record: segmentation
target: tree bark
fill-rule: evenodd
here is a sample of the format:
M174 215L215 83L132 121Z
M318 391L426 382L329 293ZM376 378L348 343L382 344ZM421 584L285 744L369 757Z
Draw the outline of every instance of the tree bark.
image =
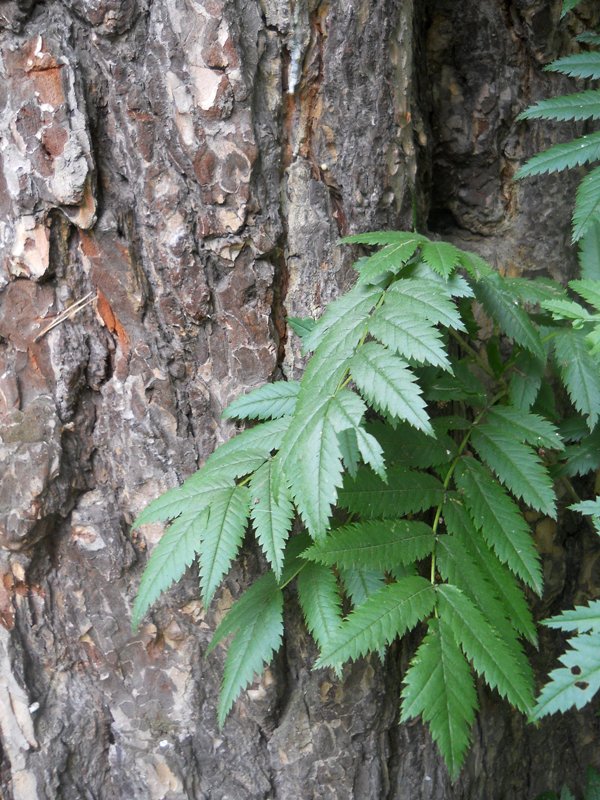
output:
M225 650L204 656L215 625L262 565L252 541L209 609L201 607L194 570L154 607L137 635L130 630L130 610L146 557L163 532L158 524L132 534L131 521L149 501L193 472L233 429L219 414L235 396L273 377L297 375L303 366L299 348L287 334L285 316L316 315L352 281L352 250L336 246L340 235L366 230L422 227L479 252L512 274L535 272L564 280L575 272L569 248L569 216L576 176L513 182L514 171L527 155L573 131L514 121L528 103L569 84L542 72L542 66L570 46L572 34L595 20L590 9L559 23L560 1L519 0L240 0L0 0L1 93L0 166L0 796L6 800L135 800L319 798L412 800L533 798L546 788L581 787L585 765L598 765L598 718L589 710L530 726L481 688L482 710L473 733L474 746L458 783L453 787L423 725L398 725L399 693L411 643L393 652L382 666L375 657L350 665L341 681L326 671L310 671L316 650L300 624L290 591L286 643L268 671L240 700L220 732L215 709ZM597 592L599 556L583 532L540 518L534 528L545 559L547 591L539 616ZM555 636L544 635L536 662L542 675L556 653Z

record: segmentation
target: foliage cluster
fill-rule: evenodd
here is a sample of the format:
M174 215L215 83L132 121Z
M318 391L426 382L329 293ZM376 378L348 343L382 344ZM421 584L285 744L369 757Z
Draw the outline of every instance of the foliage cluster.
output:
M169 523L143 574L132 618L135 627L159 596L197 559L202 600L208 606L242 546L249 521L270 569L240 596L215 632L210 649L229 639L218 716L222 725L239 694L271 660L283 641L285 589L294 587L306 624L320 651L315 667L341 671L344 663L372 653L382 655L393 641L417 627L422 636L403 682L401 720L422 716L455 778L464 759L477 706L474 673L530 718L585 703L600 686L600 603L566 612L547 624L578 634L536 704L533 676L522 642L536 643L536 632L527 601L528 593L542 593L542 572L528 519L557 515L555 483L600 467L600 175L594 169L581 185L574 222L574 238L581 242L582 279L565 288L550 280L501 277L479 256L413 232L370 233L346 238L345 243L379 248L358 261L356 286L329 306L320 319L289 320L309 358L302 380L265 384L230 404L226 418L256 423L218 448L198 473L149 504L134 524ZM574 166L600 157L600 133L538 155L522 171L522 176ZM541 103L523 116L566 119L600 114L600 100L593 91ZM600 525L600 500L573 506ZM584 74L600 76L600 54L595 66ZM558 68L573 70L563 59Z

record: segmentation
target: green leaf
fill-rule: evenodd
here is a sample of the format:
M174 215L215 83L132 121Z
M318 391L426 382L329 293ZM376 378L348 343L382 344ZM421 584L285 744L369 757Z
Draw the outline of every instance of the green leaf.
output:
M552 62L545 67L546 71L560 72L571 77L600 79L600 53L592 51L588 52L575 54L558 59Z
M600 773L592 767L588 767L586 770L586 782L584 800L600 800Z
M486 414L486 422L500 430L503 426L510 426L510 435L520 441L525 442L535 447L542 447L559 451L565 448L557 429L551 422L536 414L528 413L514 407L496 405Z
M572 631L600 633L600 599L590 601L587 606L578 606L571 610L567 610L549 619L543 621L543 624L551 628L561 629L564 631Z
M209 646L208 653L224 638L234 633L234 637L228 649L218 706L218 721L221 728L238 695L253 681L256 674L261 672L281 645L283 630L283 595L272 573L268 573L260 578L236 601L227 615L218 627Z
M398 466L388 469L388 481L384 481L367 469L359 468L357 478L346 477L338 497L338 502L340 506L352 512L361 514L362 518L376 518L391 519L411 513L423 511L439 504L443 497L443 486L437 478L427 473L414 472Z
M264 384L246 395L239 397L230 404L222 414L223 418L236 419L271 419L278 418L293 414L295 407L300 385L297 381L279 381L269 384Z
M569 282L569 286L587 301L591 305L597 310L600 310L600 281L587 279L589 280L574 280Z
M450 402L463 399L468 400L470 405L481 405L486 403L486 392L482 383L470 370L472 362L467 359L459 362L453 363L454 375L445 373L443 374L427 368L420 370L420 377L424 393L428 400L443 402Z
M575 37L578 42L586 43L595 46L600 46L600 35L592 32L587 31L579 34ZM579 3L579 0L575 1Z
M376 438L362 428L356 428L356 436L358 448L365 464L369 465L378 477L385 482L387 482L383 449ZM351 476L356 478L356 475Z
M465 654L472 662L473 666L491 688L496 688L513 706L524 712L528 712L533 703L533 686L522 674L519 661L509 644L502 639L497 632L487 621L481 612L464 593L454 586L446 585L438 585L436 589L438 597L438 610L440 617L450 628L457 642Z
M478 281L484 278L495 274L493 269L482 257L477 254L472 252L460 251L460 263L465 268L472 278Z
M360 266L360 274L359 281L369 283L386 273L396 274L414 254L423 241L423 237L413 233L412 238L399 242L389 244L370 257L364 260Z
M200 534L208 518L208 510L198 514L194 513L182 515L171 524L153 550L142 577L132 612L132 629L136 631L142 618L161 593L173 583L181 578L196 556L200 545Z
M584 177L577 189L575 206L573 214L573 227L572 242L574 243L582 238L589 231L591 224L600 222L600 167L597 167ZM600 91L598 94L600 98Z
M357 433L358 429L349 428L337 433L340 450L344 469L352 476L356 476L359 463L361 459L361 455L358 448L357 437Z
M407 316L398 317L393 304L386 304L374 313L369 325L369 332L382 343L408 360L421 364L431 364L447 370L451 369L450 364L443 345L441 334L438 329L424 319Z
M443 509L443 516L448 532L458 539L474 565L477 573L483 576L492 587L496 595L502 602L513 627L533 644L537 646L537 635L532 616L524 596L513 575L500 561L475 526L462 503L453 497L449 497Z
M276 501L273 495L273 473L277 466L277 460L270 459L261 466L252 476L249 486L251 498L250 513L257 539L278 580L281 576L284 560L284 552L294 516L294 509L286 487L282 488Z
M471 458L463 458L457 466L455 477L457 487L460 491L465 505L474 523L500 560L505 564L540 596L542 591L542 576L539 555L536 549L528 526L518 507L511 499L486 468Z
M287 323L301 340L313 330L317 322L314 318L310 317L304 318L287 317Z
M551 480L546 470L533 450L510 436L510 432L496 427L490 424L482 424L472 432L471 442L481 458L516 497L521 499L531 507L544 513L556 519L556 501Z
M434 324L440 323L450 328L463 331L465 328L457 308L444 284L436 284L424 279L408 278L399 280L392 284L387 292L385 302L398 316L420 317Z
M535 119L576 120L596 119L600 118L600 91L595 89L556 97L540 101L518 115L517 120Z
M280 580L278 582L281 588L287 586L306 565L306 560L302 558L302 554L312 542L311 538L305 531L291 536L288 540L285 550L284 559L284 566Z
M383 572L376 570L372 570L361 568L339 569L340 576L343 582L346 593L354 606L362 604L368 597L376 592L383 587L385 577Z
M579 255L579 259L581 270L581 276L583 279L596 280L600 280L600 221L593 220L580 240Z
M342 621L341 604L336 578L331 569L320 564L313 563L305 566L298 576L298 595L306 624L309 631L320 648L326 647L333 637L340 626Z
M200 513L209 506L212 497L215 491L232 486L234 478L227 475L204 475L201 483L197 480L197 473L191 477L196 478L194 486L189 485L190 478L180 486L170 490L161 495L149 504L138 516L132 526L133 530L145 524L173 519L182 514L188 516ZM256 461L251 460L251 463L258 465L264 460L261 456L256 456ZM248 459L244 458L244 464L248 464ZM257 454L253 453L252 458Z
M532 278L504 277L502 279L504 287L517 298L523 302L534 305L542 302L565 298L565 290L560 284L550 279L544 278L530 279Z
M574 140L558 144L534 156L518 170L515 177L518 179L546 173L557 172L599 160L600 156L600 132L585 135Z
M431 528L423 522L404 520L391 520L389 521L371 521L349 524L336 529L325 540L310 547L302 556L308 559L329 566L338 565L343 568L361 568L385 570L396 563L406 565L430 555L434 545L434 534Z
M316 539L324 536L328 527L332 506L336 502L338 489L342 484L342 453L334 419L331 417L331 399L321 410L321 414L311 417L305 426L302 442L298 441L297 450L285 467L285 471L290 483L291 493L297 508L311 536Z
M397 636L401 636L426 617L433 609L435 598L433 586L423 578L416 576L402 579L396 583L387 584L354 610L342 624L315 664L315 669L330 666L337 668L350 659L354 660L367 653L380 650L393 641Z
M210 603L215 591L239 550L245 533L250 508L250 494L248 488L241 485L215 491L211 500L209 516L200 533L199 562L200 566L200 579L203 601L206 607Z
M377 287L367 286L358 284L329 305L310 332L303 337L303 352L315 351L319 345L324 343L327 333L333 332L335 341L341 343L347 336L354 335L352 347L360 338L360 334L356 336L358 330L362 331L362 324L368 317L373 307L382 295L383 290ZM316 370L314 357L306 368L309 376ZM332 347L325 348L325 353L328 357ZM302 384L306 384L306 372Z
M585 320L590 317L589 313L578 303L566 300L560 300L556 301L548 301L543 303L543 308L551 312L554 319L563 320L561 319L580 320Z
M418 649L404 678L401 721L405 722L420 715L427 722L433 738L440 750L453 780L457 778L469 745L470 733L477 707L477 699L470 668L456 642L452 633L444 621L432 619L429 624L429 631Z
M555 357L561 378L575 408L586 417L590 430L594 429L600 415L600 373L598 365L589 352L584 337L581 332L573 330L561 330L556 333L553 341Z
M414 375L406 363L376 342L368 342L358 350L350 363L350 371L358 389L368 402L377 410L391 417L407 421L417 428L433 435L433 431L426 410L426 405L421 395L421 390Z
M526 312L519 306L516 298L509 290L498 275L494 274L483 279L476 284L474 288L477 299L483 306L485 310L498 324L503 331L518 344L542 361L545 361L546 354L539 335L530 320Z
M411 278L426 282L429 286L438 288L442 290L446 296L461 298L470 298L474 296L473 292L468 282L462 275L455 273L448 278L441 275L424 262L418 262L412 264L405 269L404 274L406 278ZM464 256L470 259L471 254L468 254L463 251L459 251L462 264ZM390 288L394 288L395 284L392 284Z
M573 707L580 709L589 702L600 688L600 636L596 633L584 633L567 641L570 648L559 659L563 666L551 672L549 682L543 687L532 714L532 719L539 719L549 714L566 711Z
M570 509L578 512L584 515L595 516L600 516L600 497L596 497L595 500L582 501L569 506Z
M594 431L575 445L566 447L564 454L567 461L558 468L558 475L586 475L600 467L600 426L597 426Z
M541 386L545 368L544 362L534 357L526 351L521 351L514 362L509 387L509 394L511 402L515 407L528 411L535 401L538 395Z
M446 278L450 276L453 271L461 262L461 252L454 246L446 242L434 241L428 241L422 246L421 255L424 261L437 273Z

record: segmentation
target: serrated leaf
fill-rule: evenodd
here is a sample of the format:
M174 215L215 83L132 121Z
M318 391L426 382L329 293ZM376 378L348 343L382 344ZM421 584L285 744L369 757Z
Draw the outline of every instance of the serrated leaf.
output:
M424 281L431 286L442 289L445 295L458 298L470 298L474 296L472 289L466 279L461 275L456 272L449 277L442 276L428 265L424 262L420 261L407 267L404 274L407 278L412 278ZM470 254L463 251L459 251L461 258L461 264L463 256L470 258Z
M358 350L350 363L350 371L358 389L368 402L377 410L393 418L405 420L419 429L434 435L426 410L426 405L421 395L421 390L414 375L406 363L376 342L368 342Z
M518 120L536 119L575 120L596 119L600 118L600 91L593 89L542 100L531 106L517 116Z
M484 387L480 380L469 370L472 365L471 361L464 360L453 364L454 374L445 373L441 374L436 370L425 368L420 370L420 379L424 393L428 400L443 402L450 402L463 399L468 400L470 405L480 405L485 404L487 395Z
M300 385L298 381L276 381L278 382L263 385L249 393L239 397L228 406L222 414L223 418L244 420L249 419L274 419L293 414L295 408Z
M342 453L338 437L339 428L336 424L336 417L330 400L321 410L321 414L312 417L305 427L301 444L293 455L291 462L286 464L285 470L290 482L290 490L296 506L311 536L316 539L324 536L327 530L332 507L337 498L337 490L342 484Z
M187 568L192 564L200 545L200 533L207 521L208 511L186 514L181 516L170 525L152 552L143 574L133 608L131 625L133 630L137 629L142 618L161 593L183 576Z
M595 516L600 516L600 497L596 497L595 500L580 501L580 502L570 505L569 508L584 515Z
M486 423L497 426L499 430L504 426L510 426L510 435L520 441L525 442L535 447L542 447L557 451L564 450L564 445L557 429L551 422L536 414L528 413L514 407L496 405L486 414Z
M532 719L539 719L549 714L566 711L573 707L580 709L590 701L600 688L600 635L584 633L568 640L569 649L559 659L563 666L551 672L549 676L550 680L542 689L532 714Z
M600 156L600 132L588 134L571 141L555 145L534 156L518 170L514 177L518 179L546 173L557 172L599 160Z
M447 327L463 331L465 328L457 308L443 284L436 284L423 279L407 278L396 281L391 285L386 294L385 304L399 317L420 317L434 324L440 323Z
M360 605L370 596L383 587L385 576L383 572L376 570L372 570L361 568L339 569L341 579L342 579L346 593L354 606Z
M341 604L336 578L331 568L315 563L306 565L298 576L298 595L307 628L321 649L327 646L329 642L334 636L342 621Z
M369 333L401 356L413 362L420 364L431 364L450 371L451 367L443 343L440 331L426 320L417 318L404 317L398 317L392 305L385 305L376 311L369 324Z
M367 519L393 519L407 514L420 512L439 504L443 498L443 487L440 481L430 474L411 471L399 466L388 468L388 478L386 483L366 468L359 468L357 478L346 477L338 496L338 505Z
M447 625L442 621L435 619L430 621L428 633L418 649L405 676L402 694L402 705L401 722L420 716L427 722L433 738L440 750L453 780L457 778L469 745L470 730L474 721L477 704L477 698L470 668Z
M556 333L553 340L555 357L561 378L575 408L587 418L590 430L594 429L600 415L600 371L597 363L589 352L583 335L579 331L571 330L561 330Z
M600 35L589 31L579 34L575 37L578 42L586 43L595 46L600 46ZM574 0L575 2L579 2L579 0Z
M338 390L346 372L348 362L366 331L366 320L383 291L373 287L358 287L359 291L351 290L354 301L350 306L345 305L329 318L327 323L335 326L333 330L314 329L315 341L322 337L316 350L309 362L303 377L294 416L280 446L279 458L282 476L291 472L287 463L302 458L303 446L306 441L306 431L322 424L322 418L331 398ZM279 489L279 478L275 478L275 495ZM339 451L337 440L334 448Z
M327 334L333 330L336 340L341 342L347 334L354 332L368 316L372 308L382 295L383 290L377 287L357 285L328 305L323 315L319 318L311 331L304 336L302 344L304 353L316 350L318 346L322 344ZM314 365L314 357L309 365Z
M542 361L547 357L539 335L526 313L519 305L517 299L503 283L499 275L491 275L479 281L474 288L477 299L483 306L485 310L498 324L503 331L518 344Z
M500 560L505 564L540 596L542 591L542 576L539 555L535 547L528 525L517 506L484 466L470 458L463 458L457 466L455 476L457 488L461 491L464 503L474 523Z
M545 364L526 351L522 351L518 355L513 365L509 387L509 394L511 402L515 407L528 411L535 401L538 395L541 386L545 368Z
M434 544L434 534L431 528L423 522L397 519L386 521L371 521L349 524L336 529L325 540L310 547L302 556L323 565L338 565L343 568L363 568L385 570L395 564L409 564L424 558L432 552Z
M600 426L597 426L594 431L575 445L566 447L564 453L565 462L556 471L558 475L586 475L600 467Z
M281 644L283 632L283 595L272 573L268 573L260 578L236 601L227 615L218 627L209 646L208 653L226 636L235 634L228 649L218 706L218 720L221 727L238 696L271 659Z
M573 609L565 611L558 615L543 621L544 625L551 628L561 629L564 631L577 631L581 633L588 632L600 633L600 599L590 601L587 606L578 606Z
M240 485L214 492L210 505L209 517L200 534L199 558L201 591L204 604L208 606L217 587L228 570L240 547L245 533L250 508L250 494L247 487Z
M442 577L449 583L461 590L481 612L488 622L496 631L505 644L510 648L514 664L523 678L533 686L533 672L518 640L518 634L509 617L509 611L495 591L494 585L487 580L486 576L477 569L477 562L470 558L469 550L463 546L461 537L450 535L440 537L436 550L436 564Z
M573 225L572 242L574 243L586 234L592 224L600 222L600 168L597 167L584 177L577 189L576 196L576 201L573 214ZM600 97L600 91L596 94Z
M383 274L390 273L395 274L399 272L406 263L414 254L423 241L423 237L413 233L412 237L400 242L388 244L376 253L360 263L360 274L359 281L368 283L378 278Z
M375 473L381 480L387 483L387 478L383 450L377 439L362 428L356 428L356 432L357 445L363 460ZM356 478L356 475L351 476Z
M302 318L288 317L287 319L287 323L301 340L312 331L317 323L317 320L311 317Z
M277 461L270 459L261 466L252 476L249 486L251 498L250 513L257 539L278 580L280 579L284 561L284 552L294 516L294 509L286 487L282 487L276 501L273 495L273 472L277 467Z
M337 434L344 469L352 476L356 476L359 463L361 459L361 455L358 448L357 437L357 429L345 429Z
M472 431L471 441L475 449L483 461L489 466L499 479L516 497L521 499L532 508L541 511L551 517L556 519L556 500L551 480L547 471L532 448L514 438L504 429L499 430L490 424L482 424Z
M502 277L502 285L513 295L524 303L535 304L565 298L565 290L560 284L550 279L544 278L533 278Z
M589 313L580 305L574 301L562 300L556 300L554 301L547 301L542 304L543 309L550 311L554 318L560 320L564 319L577 320L585 320L590 317Z
M479 255L473 252L460 251L460 263L467 271L476 282L488 276L495 274L493 268Z
M569 282L569 287L575 291L597 310L600 310L600 281L594 280L574 280Z
M284 565L281 577L278 582L280 587L283 588L288 585L305 566L307 562L302 558L302 554L311 544L312 540L308 533L302 532L291 536L288 540L285 550L284 557Z
M341 239L339 243L347 244L384 245L393 244L401 244L411 240L416 237L426 242L426 237L416 233L408 231L380 231L378 232L369 232L358 234L349 235Z
M600 222L593 220L590 224L587 230L580 240L578 253L582 279L595 280L600 280Z
M443 584L436 587L438 598L438 613L451 630L457 642L475 669L491 688L495 688L519 710L528 713L533 701L533 686L521 673L520 664L509 644L500 637L497 632L487 621L481 612L464 593L454 586Z
M572 77L600 79L600 53L593 51L575 54L558 59L550 63L544 68L546 71L559 72Z
M484 576L506 608L508 617L516 631L523 635L533 644L537 646L537 635L532 616L524 596L513 575L494 553L469 516L464 505L451 496L443 507L443 517L447 530L458 538L474 564L478 573Z
M427 241L423 246L421 250L421 255L424 261L436 272L446 278L450 276L453 271L459 264L461 260L461 252L453 245L446 242L434 241Z
M344 662L357 659L369 652L381 650L397 637L403 635L432 612L435 600L435 593L432 585L423 578L416 576L402 579L396 583L387 584L354 610L342 624L316 663L315 668L331 666L339 669Z
M189 479L180 486L170 490L161 495L149 504L138 516L132 526L132 530L142 525L154 522L170 520L175 518L182 514L188 515L201 513L203 509L207 507L215 491L232 486L234 478L227 475L203 475L202 483L198 480L197 473L191 477L195 479L194 484L190 486ZM257 457L255 464L259 465L263 457ZM249 462L244 458L244 465Z

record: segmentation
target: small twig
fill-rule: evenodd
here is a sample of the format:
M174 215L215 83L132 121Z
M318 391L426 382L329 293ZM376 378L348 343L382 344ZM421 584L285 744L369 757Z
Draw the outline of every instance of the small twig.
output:
M95 291L90 291L90 292L57 315L52 322L36 335L33 341L36 342L42 338L51 330L66 320L72 318L86 306L94 302L97 298Z

